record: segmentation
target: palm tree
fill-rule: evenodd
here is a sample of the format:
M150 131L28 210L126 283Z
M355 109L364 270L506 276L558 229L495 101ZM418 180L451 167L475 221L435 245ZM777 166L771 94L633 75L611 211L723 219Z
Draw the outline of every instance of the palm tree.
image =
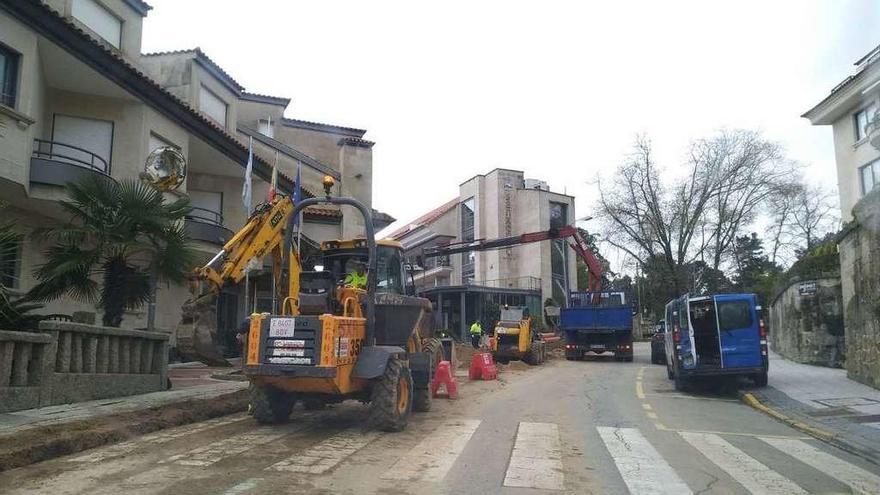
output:
M120 327L124 311L135 309L149 301L156 281L183 282L193 265L194 255L183 227L184 216L191 210L188 199L181 198L166 204L161 192L139 181L129 180L120 183L102 178L94 178L80 183L68 184L69 199L59 203L71 216L70 222L62 227L43 230L41 234L54 243L45 252L47 262L34 271L39 284L27 294L31 300L46 301L66 295L78 300L96 303L103 311L103 325Z

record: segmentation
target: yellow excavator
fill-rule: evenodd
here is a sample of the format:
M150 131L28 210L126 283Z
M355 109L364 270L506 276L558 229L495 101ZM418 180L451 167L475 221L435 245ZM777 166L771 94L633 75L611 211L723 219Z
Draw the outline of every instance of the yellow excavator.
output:
M334 181L327 175L323 181L325 196L294 201L285 195L259 206L246 223L211 261L196 271L196 278L210 289L189 305L214 299L224 285L243 281L248 263L270 255L280 304L271 313L251 314L242 367L249 382L253 417L262 424L287 420L296 402L302 402L306 409L322 409L326 404L355 399L369 404L368 420L372 427L387 431L403 431L411 411L428 411L431 405L430 380L443 352L439 340L433 337L430 300L413 296L413 288L407 285L402 245L394 240L376 241L371 213L362 203L350 198L330 196ZM366 236L361 238L322 242L319 260L314 262L314 270L303 271L297 245L293 242L294 220L307 207L321 204L348 205L363 214ZM200 339L182 332L181 342L192 350ZM350 274L365 267L366 281Z

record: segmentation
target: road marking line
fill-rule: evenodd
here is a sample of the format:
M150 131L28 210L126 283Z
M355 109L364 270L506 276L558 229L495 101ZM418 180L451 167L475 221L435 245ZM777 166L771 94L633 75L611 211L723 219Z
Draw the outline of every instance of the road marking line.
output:
M161 461L160 464L169 463L191 466L209 466L225 458L239 454L256 447L279 439L304 427L303 423L285 425L263 426L247 432L229 437L189 451L185 453L172 456Z
M665 494L680 495L692 494L692 491L641 433L634 428L597 427L597 431L605 444L631 494L636 495L646 494L659 495Z
M663 424L657 421L655 421L654 424L656 429L665 431L669 429Z
M652 406L650 404L644 403L643 402L642 407L643 409L647 411L648 411L652 410Z
M782 495L789 495L806 494L807 492L789 479L772 470L717 435L701 433L679 432L679 435L698 451L724 471L747 490L753 494Z
M562 459L561 444L557 425L552 423L542 423L520 422L508 467L503 484L505 486L552 490L562 490L564 486L564 479Z
M441 482L480 424L481 420L461 420L447 422L436 429L426 437L395 463L381 478L395 480L416 480L436 482Z
M800 440L785 439L762 437L761 440L802 462L834 478L851 487L852 490L858 493L880 493L880 477L852 464L816 448Z
M643 399L645 398L644 389L643 391L642 381L638 380L637 382L636 380L636 395L638 399Z
M651 419L658 419L658 417L656 413L652 412L646 412L646 415Z
M260 482L263 481L263 478L249 478L231 487L223 493L226 495L237 495L242 494L255 489Z
M231 416L216 418L201 422L173 428L150 434L104 448L79 456L67 459L68 462L88 462L93 463L120 456L130 453L148 444L156 445L163 444L184 436L204 431L209 429L242 421L248 418L246 414L239 414Z
M268 470L315 474L321 474L335 467L346 458L371 442L380 435L376 432L364 432L359 429L342 432L328 439L313 446L301 453L295 454L266 468Z
M722 436L740 436L752 438L773 438L799 440L810 440L814 437L804 436L769 435L767 434L749 433L737 432L715 431L695 430L688 430L672 429L664 427L660 429L679 433L683 432L688 433L711 434Z

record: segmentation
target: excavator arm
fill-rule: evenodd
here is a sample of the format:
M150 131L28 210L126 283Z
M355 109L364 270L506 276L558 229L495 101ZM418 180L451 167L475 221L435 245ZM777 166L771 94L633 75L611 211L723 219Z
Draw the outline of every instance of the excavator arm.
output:
M294 205L288 196L278 196L273 201L259 206L240 230L224 245L221 251L204 266L196 269L196 277L209 285L211 292L218 293L224 285L239 283L244 277L248 263L255 259L261 259L271 253L276 280L280 276L282 247L285 237L285 229ZM290 266L293 271L298 271L299 267L298 253L292 253ZM292 285L298 285L298 273L291 273L289 277ZM297 292L299 287L290 287L289 290L297 290L288 294Z
M280 281L282 256L285 240L285 232L294 209L293 201L288 196L278 196L271 202L258 206L246 223L207 264L194 270L193 277L198 283L193 287L194 297L183 304L181 321L176 332L178 352L184 357L194 359L210 365L220 366L230 364L220 355L215 341L217 315L216 310L217 296L225 285L239 283L245 276L245 271L250 261L262 259L268 254L272 255L274 279ZM299 293L300 255L292 248L289 252L289 270L287 296ZM286 314L297 313L295 302L291 302L289 297L283 297L283 307L290 310ZM207 285L207 290L203 292L203 285Z
M513 246L548 240L572 238L574 242L569 242L570 246L585 263L589 274L588 290L594 292L602 291L602 265L590 249L590 245L580 234L574 226L567 225L561 228L522 234L517 236L513 236L494 239L480 239L468 242L451 243L447 245L434 247L425 249L423 256L429 258L473 251L484 251L505 248Z

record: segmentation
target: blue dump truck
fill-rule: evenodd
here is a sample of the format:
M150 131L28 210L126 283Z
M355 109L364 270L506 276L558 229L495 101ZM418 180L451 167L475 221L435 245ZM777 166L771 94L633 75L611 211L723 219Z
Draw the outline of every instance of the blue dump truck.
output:
M628 303L626 293L619 291L609 292L574 292L570 294L569 307L562 309L560 315L560 328L564 331L565 345L565 355L567 360L580 360L589 352L597 354L612 353L617 361L633 361L633 307Z
M665 316L667 327L665 346L668 378L674 381L675 390L685 390L692 381L722 376L742 376L750 378L759 387L767 386L768 376L767 332L755 294L721 294L696 297L686 294L666 304Z

